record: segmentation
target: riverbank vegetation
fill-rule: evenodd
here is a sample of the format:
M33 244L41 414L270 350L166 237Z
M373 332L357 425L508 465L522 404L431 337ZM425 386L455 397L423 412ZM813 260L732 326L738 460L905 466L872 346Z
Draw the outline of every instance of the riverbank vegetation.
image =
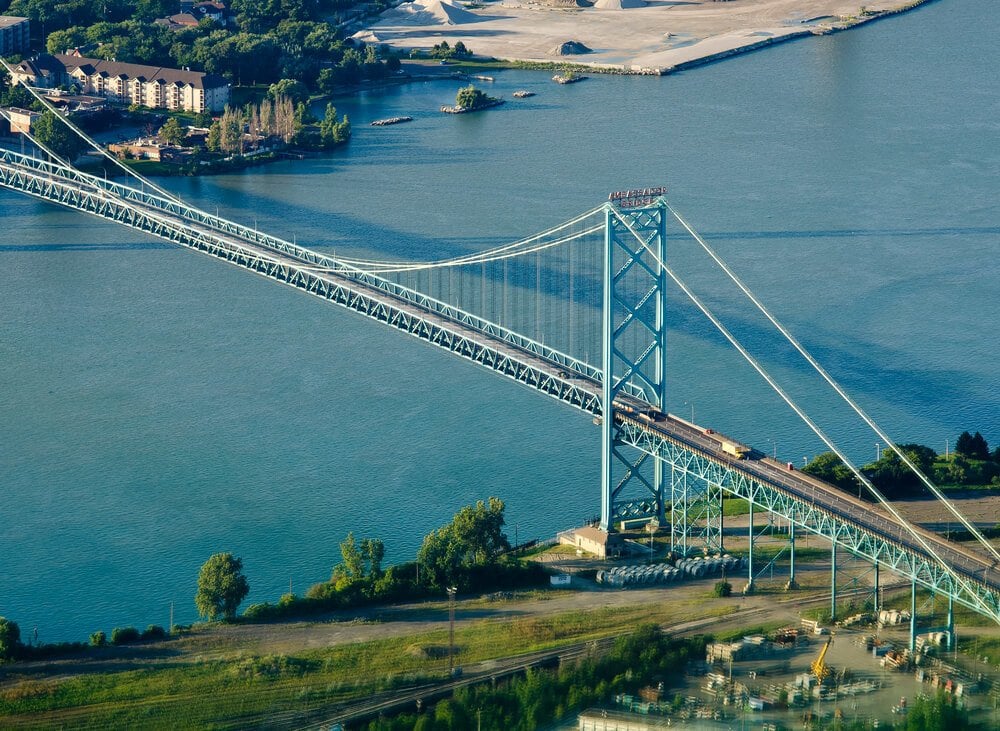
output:
M342 562L333 567L330 579L310 587L304 597L286 593L276 604L267 602L248 606L242 618L250 621L312 615L333 610L442 596L448 587L454 587L460 592L496 591L544 586L548 580L548 573L536 563L519 561L511 553L511 546L503 531L505 504L498 498L492 497L487 501L464 507L456 513L451 522L425 536L415 561L382 568L384 549L381 539L366 537L358 541L351 532L340 544Z
M954 451L941 455L931 448L921 444L903 444L897 445L915 465L937 485L949 488L1000 487L1000 446L990 451L988 443L978 431L972 434L966 430L956 439ZM920 480L891 449L881 449L881 458L860 468L862 472L888 499L897 499L927 494L926 489ZM846 465L831 451L819 455L803 467L803 471L831 483L856 496L859 492L858 481ZM873 500L861 490L861 497Z

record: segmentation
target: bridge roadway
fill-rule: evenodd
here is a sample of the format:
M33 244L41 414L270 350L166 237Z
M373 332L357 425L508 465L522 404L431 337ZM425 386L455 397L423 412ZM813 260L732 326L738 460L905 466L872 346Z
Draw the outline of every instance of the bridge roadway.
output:
M924 557L929 561L934 560L913 536L880 507L854 497L831 485L753 451L748 458L737 460L722 452L720 443L705 431L671 415L662 420L649 422L619 408L614 417L620 421L628 420L643 429L653 431L734 471L742 473L802 501L824 510L872 534L895 543L906 550ZM917 527L917 531L933 550L959 574L994 591L1000 591L996 564L985 556L952 542L933 532Z
M395 284L392 292L381 287L385 280L351 269L316 266L322 255L282 242L276 247L267 242L279 241L250 231L196 210L197 217L164 209L163 200L68 169L58 169L49 165L42 171L38 163L8 152L0 165L0 186L110 220L219 258L379 320L597 416L601 416L601 386L591 367L563 358L546 357L546 351L530 341L523 347L511 342L499 328L472 327L467 319L449 315L454 308L426 308ZM639 400L619 396L632 404L633 413L616 408L615 419L620 423L627 422L816 508L932 563L936 563L916 540L890 517L833 487L753 452L750 459L735 460L722 453L719 443L698 427L669 416L657 422L637 418L635 412L649 407ZM999 588L994 566L984 558L923 529L920 534L957 573L987 589L992 596Z

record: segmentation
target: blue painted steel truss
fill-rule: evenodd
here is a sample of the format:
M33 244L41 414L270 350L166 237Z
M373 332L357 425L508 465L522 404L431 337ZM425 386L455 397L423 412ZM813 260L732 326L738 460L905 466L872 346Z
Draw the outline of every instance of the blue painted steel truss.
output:
M617 414L615 420L619 424L618 437L644 453L663 461L673 470L686 473L688 480L694 480L747 500L758 507L771 512L810 532L824 537L855 556L877 563L903 577L989 617L1000 624L1000 593L995 586L976 580L954 575L932 558L882 533L864 528L837 514L708 455L700 453L657 432L630 415Z
M601 415L597 369L508 330L415 291L345 265L330 258L205 213L191 207L61 166L8 151L0 151L0 186L107 219L212 256L335 303L438 346L585 411Z
M666 276L659 263L666 258L666 206L661 198L650 205L628 208L607 204L606 213L603 308L602 379L602 414L612 414L614 400L623 393L635 396L660 411L666 410L666 326ZM665 518L663 463L635 449L620 437L614 419L603 419L602 426L601 528L607 530L616 519L653 516L662 523Z

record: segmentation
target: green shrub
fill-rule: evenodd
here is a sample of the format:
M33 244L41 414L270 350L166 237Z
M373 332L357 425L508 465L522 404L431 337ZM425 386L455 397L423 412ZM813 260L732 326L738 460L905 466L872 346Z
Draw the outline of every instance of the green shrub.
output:
M731 596L732 590L732 585L726 581L719 581L714 585L713 594L716 597L727 597Z
M166 638L166 632L163 627L156 625L149 625L141 636L141 640L158 640Z
M141 636L138 630L134 627L118 627L113 629L111 636L111 644L118 646L133 643L139 640Z
M17 623L0 616L0 662L15 659L21 646L20 637L20 630Z
M90 635L90 645L94 647L104 647L107 643L107 639L105 631L96 631Z

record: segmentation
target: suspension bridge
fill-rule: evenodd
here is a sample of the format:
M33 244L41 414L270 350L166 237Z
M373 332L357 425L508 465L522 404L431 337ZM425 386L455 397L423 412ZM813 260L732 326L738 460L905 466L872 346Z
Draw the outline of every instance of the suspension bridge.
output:
M911 582L911 648L917 635L917 587L948 600L947 632L954 641L954 602L1000 623L1000 554L812 357L670 204L662 187L617 192L601 205L544 232L490 250L434 262L382 261L328 256L198 209L129 170L128 184L81 172L39 144L46 157L0 149L0 187L102 218L194 250L332 302L442 348L591 415L601 429L600 528L610 531L619 520L649 518L670 526L671 550L680 553L723 551L722 494L743 498L750 504L748 591L762 570L754 561L754 511L770 512L789 524L790 585L795 585L795 533L800 530L827 538L831 545L831 615L837 612L837 551L845 551L873 566L876 610L880 567ZM828 447L843 460L876 503L865 502L719 433L666 413L667 286L680 290ZM945 509L974 537L973 545L956 543L908 522L669 266L667 221L700 246L826 382L920 478ZM73 126L96 150L101 148Z

